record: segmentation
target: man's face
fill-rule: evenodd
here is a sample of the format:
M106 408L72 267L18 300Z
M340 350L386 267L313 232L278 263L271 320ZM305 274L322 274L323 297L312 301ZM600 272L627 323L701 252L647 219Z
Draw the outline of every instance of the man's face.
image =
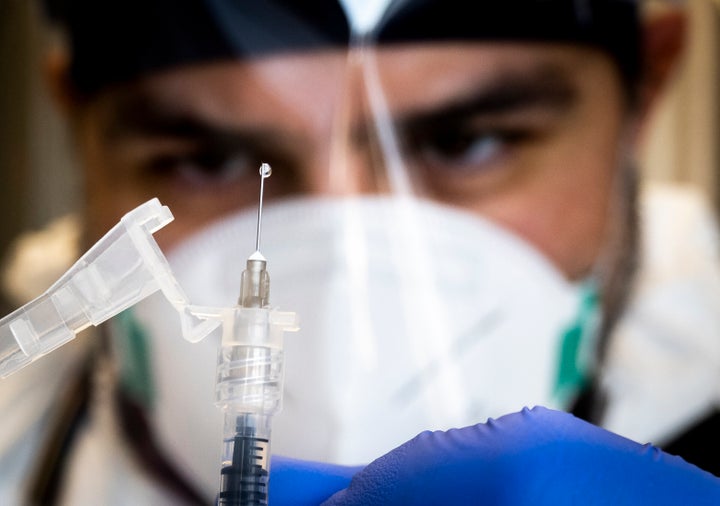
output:
M416 193L488 217L531 242L572 279L584 275L593 264L606 237L614 181L627 128L624 96L614 66L603 53L591 49L558 45L461 44L453 45L403 46L381 49L359 64L342 51L276 56L245 62L222 62L173 70L104 92L82 106L78 115L78 141L87 179L87 217L92 241L107 230L126 212L153 196L170 206L177 221L157 236L165 250L212 220L257 203L260 162L269 162L275 171L265 187L268 199L305 195L341 195L390 191L394 184L381 153L387 153L386 135L375 121L392 126L405 171ZM381 88L382 96L371 92Z

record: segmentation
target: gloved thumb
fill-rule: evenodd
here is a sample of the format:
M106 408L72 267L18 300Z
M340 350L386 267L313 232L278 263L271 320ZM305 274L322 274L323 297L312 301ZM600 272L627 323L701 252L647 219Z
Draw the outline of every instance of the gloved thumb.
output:
M650 445L642 445L583 421L569 414L542 408L534 408L466 428L423 433L373 462L355 475L347 488L333 495L324 505L460 505L467 504L512 505L564 504L603 505L671 504L720 505L720 479Z
M269 483L269 503L273 506L316 506L336 492L349 486L352 476L362 469L362 467L343 466L311 461L295 459L282 456L273 456L271 464L271 475Z

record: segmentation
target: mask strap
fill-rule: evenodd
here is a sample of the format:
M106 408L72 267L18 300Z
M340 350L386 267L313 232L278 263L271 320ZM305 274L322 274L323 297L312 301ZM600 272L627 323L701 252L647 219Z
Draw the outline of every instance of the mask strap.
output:
M558 361L558 366L553 395L562 407L566 407L589 385L595 365L593 359L597 345L597 339L600 317L598 290L595 281L586 281L581 288L581 297L579 310L576 318L567 328L561 337Z
M119 314L112 323L117 325L119 332L116 339L115 332L111 334L111 341L118 356L117 362L120 368L118 378L120 390L136 403L146 409L152 409L155 403L156 395L150 360L152 349L151 351L147 333L135 316L131 308Z

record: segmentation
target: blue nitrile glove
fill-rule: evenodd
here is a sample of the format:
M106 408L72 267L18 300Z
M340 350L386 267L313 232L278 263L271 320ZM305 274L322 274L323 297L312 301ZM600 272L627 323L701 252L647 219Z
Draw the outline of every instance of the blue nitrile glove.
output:
M352 467L293 459L281 456L272 456L269 492L269 500L271 506L315 506L321 503L339 490L346 488L355 474L362 470L364 466Z
M720 479L650 445L642 445L597 427L568 414L543 408L534 408L466 428L423 433L373 462L355 475L349 485L321 504L328 506L345 505L472 504L505 505L621 504L720 505ZM296 476L295 490L301 492L304 472L301 468ZM271 500L277 491L274 474L271 483ZM336 472L335 486L344 487ZM321 479L315 479L313 487L318 490ZM322 494L329 493L332 488L329 482Z

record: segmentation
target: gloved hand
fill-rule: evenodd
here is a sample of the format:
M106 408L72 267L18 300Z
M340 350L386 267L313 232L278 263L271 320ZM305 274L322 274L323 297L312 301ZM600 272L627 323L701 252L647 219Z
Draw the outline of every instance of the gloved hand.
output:
M720 479L650 445L642 445L597 427L568 414L543 408L534 408L466 428L423 433L361 469L274 459L270 485L271 504L317 504L337 490L323 505L452 505L475 504L504 505L622 504L720 505Z
M272 456L269 486L269 501L271 506L317 506L336 492L345 488L349 485L353 476L362 470L364 466L351 467L293 459L281 456Z

